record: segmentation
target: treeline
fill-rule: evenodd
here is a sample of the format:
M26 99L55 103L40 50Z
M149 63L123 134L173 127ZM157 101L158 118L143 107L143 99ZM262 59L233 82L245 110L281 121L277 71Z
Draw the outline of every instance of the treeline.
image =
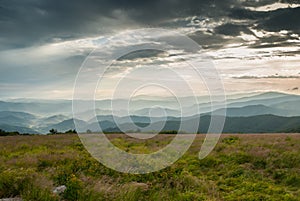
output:
M25 135L31 135L27 133L23 134L20 134L20 133L16 131L12 132L8 132L4 130L0 129L0 136L10 136Z
M52 127L51 131L50 129L48 135L57 134L77 134L77 131L75 129L71 129L64 132L60 132L56 130L58 129L53 129Z
M36 134L24 133L20 133L17 131L15 131L9 132L2 129L0 129L0 136L11 136L26 135L34 135ZM59 132L55 129L51 129L47 135L58 134L77 134L76 130L74 128L73 130L71 129L64 132Z

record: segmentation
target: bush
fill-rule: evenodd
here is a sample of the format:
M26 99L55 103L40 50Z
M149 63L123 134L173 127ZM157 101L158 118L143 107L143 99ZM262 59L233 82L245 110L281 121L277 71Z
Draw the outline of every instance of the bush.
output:
M230 145L235 143L239 141L240 140L239 137L235 136L232 136L224 138L222 140L223 143Z

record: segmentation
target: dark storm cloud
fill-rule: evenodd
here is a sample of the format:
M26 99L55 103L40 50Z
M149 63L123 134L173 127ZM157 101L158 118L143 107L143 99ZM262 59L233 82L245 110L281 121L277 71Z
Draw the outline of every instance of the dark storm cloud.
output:
M296 8L293 8L281 9L276 12L273 12L268 19L261 23L260 28L264 28L271 31L279 31L283 29L293 31L297 33L300 33L300 21L299 23L300 15L300 7Z
M120 24L116 23L127 17L132 21L128 23L124 22L127 27L131 26L133 21L136 25L146 26L158 26L162 21L180 17L199 15L216 18L225 15L231 6L240 6L239 1L229 0L216 1L212 0L189 0L185 1L177 0L169 0L165 1L153 0L140 1L140 0L129 1L113 0L104 0L100 1L92 0L83 1L75 0L68 0L64 1L54 0L26 0L22 1L12 0L2 0L0 3L0 25L1 29L0 36L1 47L21 47L38 43L50 42L54 38L60 38L64 40L86 36L101 34L120 28Z
M257 7L274 3L280 1L274 0L263 0L259 1L249 0L244 1L234 0L224 0L220 1L212 0L168 0L164 1L158 0L147 0L143 1L139 0L128 1L122 0L89 0L85 1L73 0L67 0L63 1L55 0L26 0L22 1L12 0L0 0L0 39L1 49L14 48L22 47L51 42L56 38L63 40L99 35L126 28L137 27L159 27L170 26L185 27L187 22L183 21L179 21L169 24L165 22L174 19L195 16L199 16L217 21L225 18L229 21L219 25L215 30L215 34L236 36L243 32L249 33L248 28L252 26L256 22L258 29L263 29L274 31L285 29L299 32L299 8L291 8L283 9L267 12L252 11L245 9L245 6ZM242 19L247 20L250 22L241 24L230 21L232 19ZM204 38L199 31L191 36L195 38ZM293 0L284 0L283 2L293 3ZM219 43L223 41L222 37L216 37L220 39Z
M10 0L1 2L0 20L1 30L0 37L7 40L3 43L14 45L18 47L23 45L25 46L34 43L46 42L51 39L57 37L64 39L69 39L91 34L96 32L101 26L97 26L97 22L99 14L92 5L87 3L83 5L76 1L18 1ZM102 16L105 16L105 8L100 12Z
M241 8L237 9L233 9L229 15L231 17L235 19L242 19L255 20L254 22L258 24L257 28L262 29L269 31L291 30L297 33L300 33L300 21L299 23L300 15L300 7L296 7L298 8L289 8L279 9L271 11L253 11Z
M219 34L234 36L237 36L241 34L241 32L248 33L246 34L250 34L252 33L246 25L240 25L228 23L217 27L216 26L215 32Z

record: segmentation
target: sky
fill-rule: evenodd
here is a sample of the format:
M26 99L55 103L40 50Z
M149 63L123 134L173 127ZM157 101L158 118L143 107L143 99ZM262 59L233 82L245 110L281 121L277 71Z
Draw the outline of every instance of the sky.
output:
M183 60L198 59L199 66L203 67L200 58L204 54L209 58L223 82L224 90L226 94L272 91L300 94L300 4L298 0L167 0L163 1L157 0L134 1L118 0L89 0L85 1L73 0L60 1L56 0L0 0L0 99L15 98L64 99L72 99L76 77L83 63L93 50L97 49L101 62L109 58L112 51L116 51L121 47L131 46L144 41L143 37L132 41L131 31L150 28L166 29L186 36L193 40L201 47L201 51L195 52L182 51L177 47L170 47L170 52L152 51L142 51L126 55L114 62L98 84L95 96L100 99L110 97L117 91L122 91L122 96L135 94L172 95L172 91L162 85L171 86L183 96L192 95L183 87L187 82L191 87L193 93L199 95L208 93L207 86ZM163 32L156 38L173 38L175 42L177 38L171 35L166 37ZM143 85L152 81L152 86ZM156 43L164 43L159 39ZM86 82L90 81L87 76ZM137 90L128 91L133 88ZM92 71L91 76L96 72Z

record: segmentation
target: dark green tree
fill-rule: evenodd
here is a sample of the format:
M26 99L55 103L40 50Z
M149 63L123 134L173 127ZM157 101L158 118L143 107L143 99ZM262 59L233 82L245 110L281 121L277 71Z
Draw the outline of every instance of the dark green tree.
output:
M50 134L58 134L58 133L57 129L53 129L53 127L50 131L49 129Z

